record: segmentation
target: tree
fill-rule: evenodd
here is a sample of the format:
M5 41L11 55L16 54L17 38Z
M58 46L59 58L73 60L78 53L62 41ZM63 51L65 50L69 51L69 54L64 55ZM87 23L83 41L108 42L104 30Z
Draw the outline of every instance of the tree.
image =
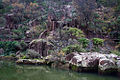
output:
M75 7L78 14L78 18L80 22L80 24L85 24L83 25L87 26L92 22L93 16L93 11L96 7L97 6L96 1L97 0L73 0L73 4Z

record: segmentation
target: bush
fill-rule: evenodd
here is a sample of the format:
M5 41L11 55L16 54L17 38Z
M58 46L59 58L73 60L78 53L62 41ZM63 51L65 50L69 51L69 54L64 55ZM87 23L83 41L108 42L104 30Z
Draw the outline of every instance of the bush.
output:
M13 41L0 41L0 48L3 48L4 49L4 53L5 55L9 55L15 53L19 50L24 50L25 47L27 47L27 44L22 41L23 42Z
M115 6L117 1L115 0L97 0L97 3L100 4L104 5L106 7L111 7Z
M28 29L28 27L26 26L22 26L24 27L20 27L17 29L15 29L11 32L13 32L13 38L18 39L26 38L25 37L25 33Z
M74 28L70 27L67 32L71 34L72 37L78 38L85 37L85 36L82 30L78 29L79 28Z
M74 52L86 52L86 50L81 47L82 46L75 44L77 45L70 45L62 49L63 52L67 54Z
M0 27L1 27L5 26L6 22L6 19L4 17L0 17Z
M103 46L103 44L104 40L99 38L93 38L92 40L94 45L97 46Z
M95 18L99 18L100 16L98 13L94 13L94 16Z
M88 46L89 44L89 39L85 38L81 38L77 41L79 42L80 42L80 43L84 48Z

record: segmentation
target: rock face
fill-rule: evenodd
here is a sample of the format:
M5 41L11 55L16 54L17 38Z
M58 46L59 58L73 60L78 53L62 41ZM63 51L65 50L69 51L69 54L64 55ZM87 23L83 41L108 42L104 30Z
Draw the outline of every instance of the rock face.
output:
M42 57L46 57L48 54L48 50L50 50L52 45L52 44L47 41L43 39L35 39L37 40L33 40L30 44L29 48L34 50L39 53Z
M99 62L99 67L100 71L105 72L109 72L109 73L114 71L117 70L117 66L115 61L111 59L106 59L108 58L104 59L100 59Z
M1 56L4 52L4 49L0 48L0 54Z
M18 19L18 16L15 16L15 14L8 14L5 16L6 20L6 28L12 29L16 28L17 21L15 20Z
M46 62L43 60L37 60L25 59L20 59L15 62L18 64L36 64L41 65L39 64L44 64Z
M53 67L57 67L62 69L71 70L77 71L80 72L93 72L97 71L96 72L104 74L104 73L106 74L110 74L116 72L120 72L120 60L119 56L118 56L114 54L103 54L95 52L88 52L86 53L72 53L68 54L65 58L61 57L63 58L57 57L59 56L50 55L46 57L42 60L26 59L20 59L16 61L16 63L21 64L44 64L49 65Z
M79 70L84 68L89 70L90 69L97 69L97 72L99 70L101 72L110 72L117 71L118 67L120 67L120 60L117 64L117 58L118 56L114 54L102 54L95 52L92 53L90 52L86 53L72 53L67 55L65 59L66 59L67 62L69 62L69 64L73 65L78 67Z

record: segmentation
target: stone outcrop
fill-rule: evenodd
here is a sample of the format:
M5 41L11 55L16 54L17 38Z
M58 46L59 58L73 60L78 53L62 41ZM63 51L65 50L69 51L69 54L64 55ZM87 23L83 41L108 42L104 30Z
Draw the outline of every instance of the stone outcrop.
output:
M67 55L65 56L67 57L61 57L63 58L54 55L50 55L46 57L42 60L41 61L37 60L23 59L19 59L21 60L16 61L16 63L21 64L21 63L24 64L43 64L48 65L54 67L60 68L62 69L71 70L79 72L97 72L101 74L109 74L117 72L120 72L120 57L114 54L103 54L96 52L88 52L86 53L71 53Z
M92 53L90 52L86 53L72 53L67 55L65 59L66 59L67 62L69 62L69 64L76 66L81 69L85 69L84 68L89 70L90 69L97 69L97 71L104 72L102 73L107 72L114 72L118 70L118 66L120 69L120 61L116 60L118 59L118 56L114 54L102 54L95 52Z
M52 46L53 45L46 40L44 39L36 39L31 42L30 43L29 48L34 50L39 53L42 57L46 57L48 54L48 50L50 50Z
M18 64L35 64L38 65L36 64L40 65L45 63L45 60L38 60L26 59L20 59L15 62Z
M114 60L105 58L106 59L102 58L104 59L100 59L99 62L99 68L100 72L106 73L110 73L116 71L117 71L117 66L115 61Z

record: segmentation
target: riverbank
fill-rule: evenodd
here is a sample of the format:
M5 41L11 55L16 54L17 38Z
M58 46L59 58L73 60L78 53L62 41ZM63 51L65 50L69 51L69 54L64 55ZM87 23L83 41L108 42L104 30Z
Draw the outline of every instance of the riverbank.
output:
M103 54L95 52L89 52L87 53L71 53L64 57L62 57L50 55L41 59L20 59L13 57L7 56L3 57L5 56L0 57L0 60L13 60L17 63L15 64L36 65L46 65L57 68L61 69L70 70L78 72L95 72L99 74L120 74L120 57L114 54Z
M98 75L94 73L80 73L72 71L64 70L56 68L48 67L50 66L40 65L41 66L33 65L17 65L12 61L0 61L0 79L3 80L15 80L13 79L18 80L96 80L97 77L97 80L119 80L119 77L108 75L103 75L105 76Z

